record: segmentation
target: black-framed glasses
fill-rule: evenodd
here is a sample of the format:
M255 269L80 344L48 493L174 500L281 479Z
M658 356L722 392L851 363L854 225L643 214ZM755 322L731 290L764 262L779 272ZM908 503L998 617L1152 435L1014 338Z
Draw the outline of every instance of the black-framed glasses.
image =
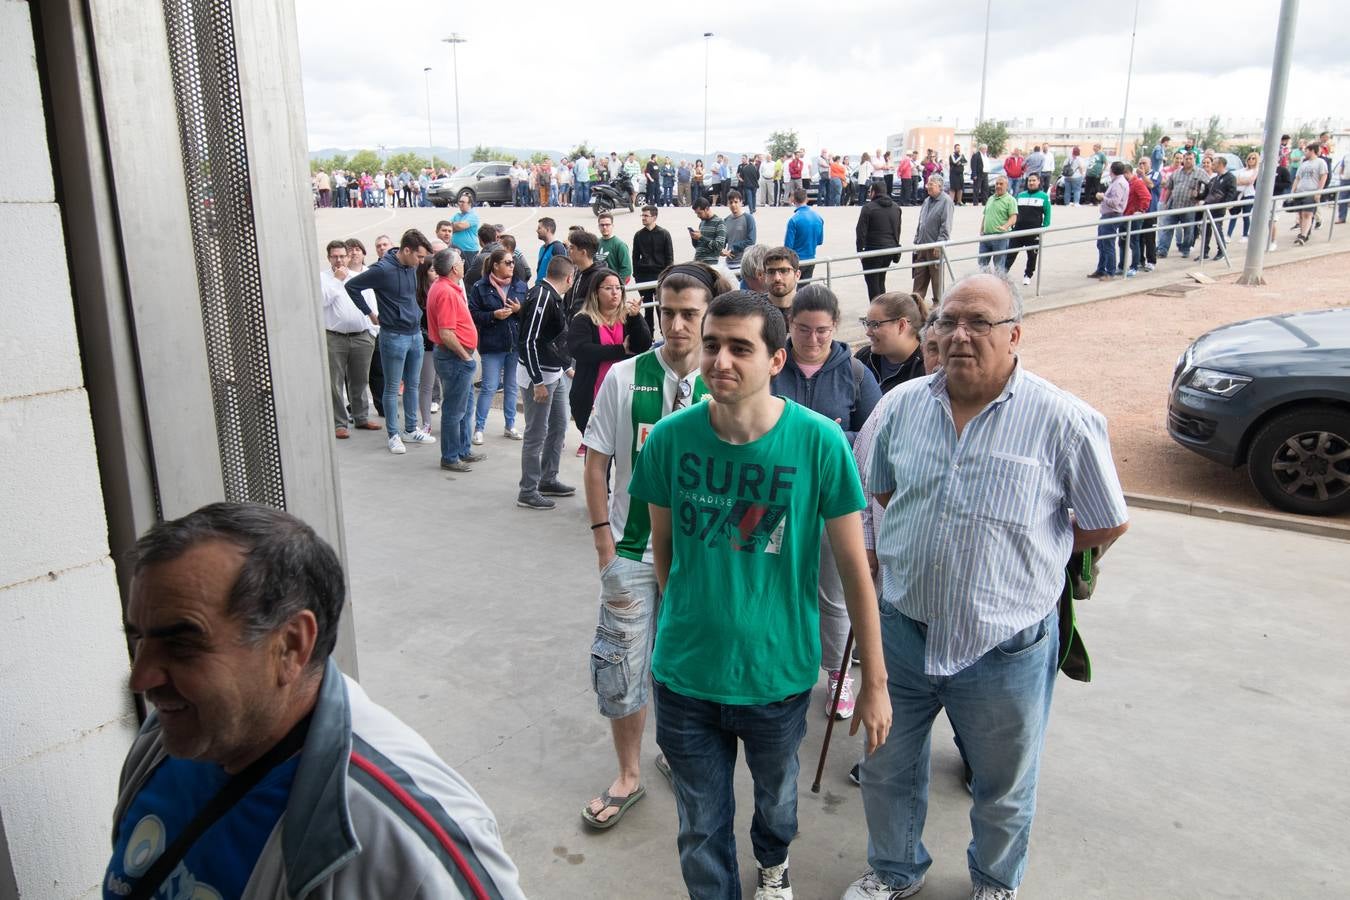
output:
M987 336L995 326L1017 322L1017 318L1008 318L992 322L980 318L969 320L940 317L934 322L933 327L939 335L952 335L958 327L964 327L970 336Z
M865 317L860 317L857 321L867 330L874 330L886 324L900 321L902 317L897 317L880 320L872 320Z

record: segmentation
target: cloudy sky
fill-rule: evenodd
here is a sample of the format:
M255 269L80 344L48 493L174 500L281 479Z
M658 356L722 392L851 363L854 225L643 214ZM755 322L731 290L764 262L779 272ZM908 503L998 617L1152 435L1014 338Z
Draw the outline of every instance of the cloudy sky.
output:
M566 149L583 139L602 149L644 147L700 152L703 144L705 30L715 32L709 43L711 148L759 149L772 130L795 128L806 145L856 152L880 145L907 120L940 117L969 126L979 106L985 1L890 2L684 2L571 4L566 2L458 3L411 0L386 7L361 0L296 0L303 68L309 149L427 145L426 65L431 67L431 135L437 147L456 145L450 47L438 40L455 30L469 40L458 48L463 144ZM993 5L986 118L1118 119L1122 110L1134 4L1129 0L997 0ZM1215 5L1176 0L1141 0L1128 121L1226 117L1252 121L1264 117L1279 0L1227 0ZM1286 112L1288 122L1323 119L1350 124L1350 70L1344 0L1302 0Z

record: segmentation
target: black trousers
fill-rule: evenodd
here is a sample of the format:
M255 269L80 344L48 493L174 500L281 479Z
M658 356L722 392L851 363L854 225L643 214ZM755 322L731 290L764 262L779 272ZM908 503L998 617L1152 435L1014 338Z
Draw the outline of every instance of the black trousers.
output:
M877 296L886 292L886 268L894 262L894 258L887 256L865 258L861 260L869 301L874 300Z
M978 205L982 205L986 200L987 179L982 171L980 172L972 172L972 202Z
M1088 174L1085 179L1083 194L1084 201L1096 205L1098 202L1096 195L1101 189L1101 177Z
M1214 222L1212 227L1207 220L1204 225L1203 256L1208 257L1210 254L1211 238L1213 234L1215 244L1216 256L1226 252L1224 235L1222 231L1224 215L1227 211L1223 209L1215 209L1210 211Z
M1038 259L1038 238L1034 236L1027 237L1014 237L1010 239L1008 251L1004 256L1006 270L1011 272L1015 260L1020 250L1025 249L1027 256L1027 260L1024 271L1024 276L1030 278L1034 276Z
M814 264L800 266L800 274L799 278L800 282L804 284L810 280L814 271Z
M371 361L368 382L376 411L381 417L385 416L383 405L383 389L384 385L383 370L378 338L377 336Z

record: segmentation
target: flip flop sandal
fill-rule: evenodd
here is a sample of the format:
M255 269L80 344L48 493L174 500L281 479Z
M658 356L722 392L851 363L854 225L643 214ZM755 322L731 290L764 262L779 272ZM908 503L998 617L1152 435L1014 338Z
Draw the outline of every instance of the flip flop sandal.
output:
M657 754L654 765L657 769L668 781L673 789L673 777L669 763L664 754Z
M581 814L582 820L595 829L608 829L617 824L624 816L629 808L645 796L645 788L639 786L627 796L613 796L607 790L600 795L602 803L601 813L611 807L616 807L618 812L604 820L600 820L597 813L592 813L588 805L583 807Z

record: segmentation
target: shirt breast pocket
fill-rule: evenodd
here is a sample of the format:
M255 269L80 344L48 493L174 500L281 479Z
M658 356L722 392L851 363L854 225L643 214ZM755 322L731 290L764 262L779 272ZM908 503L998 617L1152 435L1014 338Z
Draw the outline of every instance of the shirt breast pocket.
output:
M981 490L983 495L977 507L979 518L997 525L1023 531L1028 530L1036 520L1038 506L1048 470L1040 459L1001 451L991 451L981 469Z

